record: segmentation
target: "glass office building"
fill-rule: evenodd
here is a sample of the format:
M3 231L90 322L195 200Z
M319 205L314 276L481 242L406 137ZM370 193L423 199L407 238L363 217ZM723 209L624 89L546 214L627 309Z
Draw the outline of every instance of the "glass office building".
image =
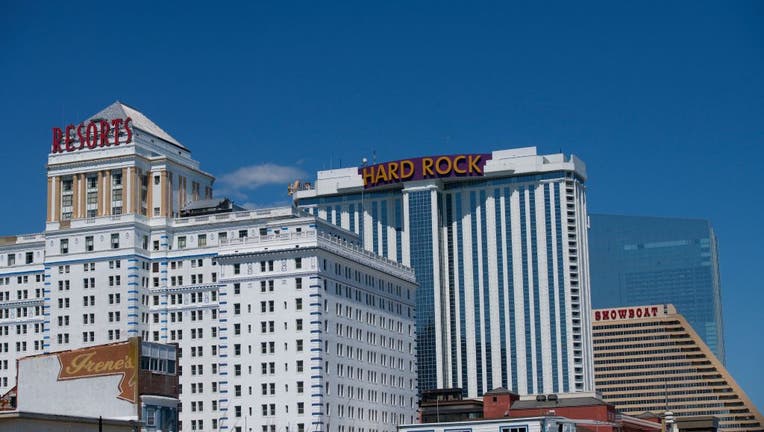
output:
M475 397L500 386L525 394L593 390L593 382L586 218L585 167L581 160L560 154L538 156L534 147L488 153L425 157L319 172L313 185L295 183L290 187L297 206L360 235L365 248L414 268L419 286L416 302L418 380L420 390L461 387L466 396Z
M673 218L626 216L591 214L589 236L590 248L592 304L594 308L670 303L683 315L719 359L724 362L724 345L720 279L716 238L709 222L705 220Z

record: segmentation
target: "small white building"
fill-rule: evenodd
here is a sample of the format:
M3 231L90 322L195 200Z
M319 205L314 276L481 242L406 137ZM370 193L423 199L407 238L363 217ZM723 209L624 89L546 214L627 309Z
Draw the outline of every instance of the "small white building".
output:
M543 416L541 417L513 418L490 420L477 420L458 422L450 422L415 424L406 424L398 426L398 432L576 432L576 425L574 421L565 417L555 416Z

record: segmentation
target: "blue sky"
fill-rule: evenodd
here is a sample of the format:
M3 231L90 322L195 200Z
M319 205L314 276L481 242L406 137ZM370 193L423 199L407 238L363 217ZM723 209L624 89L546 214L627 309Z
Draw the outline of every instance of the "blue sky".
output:
M129 2L57 3L6 1L0 3L0 109L2 180L7 185L0 234L42 231L44 221L45 165L53 127L81 121L118 99L139 109L192 150L204 169L218 176L218 186L240 202L262 207L287 202L286 184L296 177L310 179L316 170L356 165L364 157L381 161L421 155L467 152L536 145L541 152L575 153L588 163L588 200L591 212L707 218L719 235L728 368L760 409L764 406L763 339L758 317L764 305L764 285L758 271L764 262L760 166L764 155L764 2L594 2L519 4L507 2L346 2L154 3Z

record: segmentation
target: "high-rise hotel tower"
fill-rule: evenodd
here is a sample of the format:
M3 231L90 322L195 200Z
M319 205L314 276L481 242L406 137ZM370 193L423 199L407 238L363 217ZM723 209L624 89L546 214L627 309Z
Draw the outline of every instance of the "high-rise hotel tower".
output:
M360 249L358 236L293 208L242 210L226 200L212 199L213 177L201 170L189 150L138 111L117 102L83 123L55 129L48 164L47 224L44 234L0 237L0 396L15 385L17 358L45 352L66 350L124 340L131 336L179 345L180 415L181 431L329 432L394 431L397 424L414 421L416 409L416 379L414 319L415 279L410 268Z
M585 179L585 166L580 159L559 154L538 155L534 147L488 153L425 157L319 172L314 185L296 183L290 187L296 205L359 235L366 249L414 268L419 286L416 299L419 390L460 386L467 396L475 397L500 386L525 394L593 390Z

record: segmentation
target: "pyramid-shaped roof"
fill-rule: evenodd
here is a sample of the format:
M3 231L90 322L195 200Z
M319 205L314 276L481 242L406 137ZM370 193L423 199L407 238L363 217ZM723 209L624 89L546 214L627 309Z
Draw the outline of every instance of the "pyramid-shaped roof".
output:
M189 150L142 113L131 107L119 101L118 100L91 117L87 120L98 119L110 119L131 117L132 121L133 127L142 130L183 149Z

